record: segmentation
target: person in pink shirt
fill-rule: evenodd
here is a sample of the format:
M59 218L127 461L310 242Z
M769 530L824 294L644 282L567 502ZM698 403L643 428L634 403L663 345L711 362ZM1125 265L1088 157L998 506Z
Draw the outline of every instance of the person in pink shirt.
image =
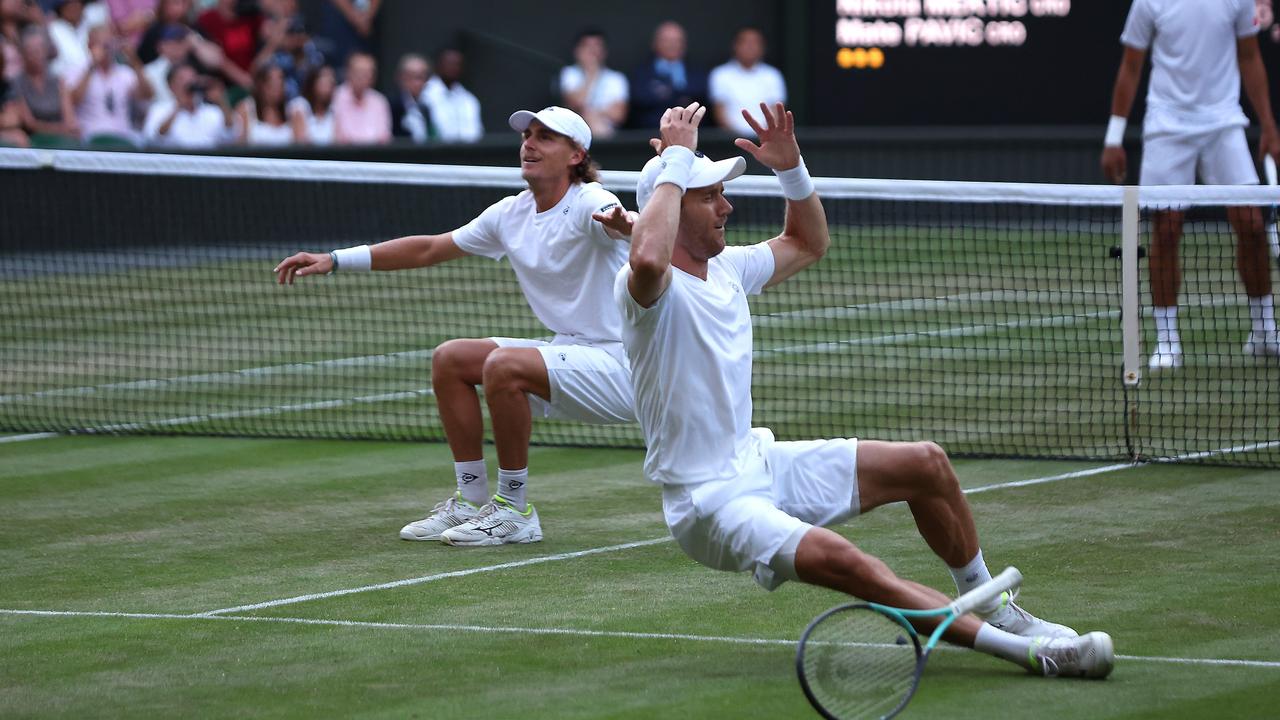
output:
M108 27L100 26L89 31L88 42L91 63L70 86L71 103L75 108L83 139L90 140L96 136L111 136L137 142L137 136L130 119L130 104L132 100L148 101L154 96L153 90L143 71L143 67L132 50L111 35ZM115 61L116 52L122 53L129 63L128 67Z
M388 100L372 86L376 73L376 62L372 56L364 53L353 53L347 61L346 81L336 89L332 108L335 124L335 143L340 144L385 144L391 140L391 114Z
M130 47L136 47L142 33L155 18L158 0L105 0L109 10L111 22L117 30L127 41Z

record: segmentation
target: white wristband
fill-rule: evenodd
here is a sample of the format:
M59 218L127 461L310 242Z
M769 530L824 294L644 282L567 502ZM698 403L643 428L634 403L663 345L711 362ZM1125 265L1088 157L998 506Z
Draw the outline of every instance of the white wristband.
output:
M694 152L687 147L679 146L670 146L661 154L662 168L653 185L655 190L662 184L669 183L677 186L683 194L686 189L690 178L695 157Z
M371 270L372 259L370 246L366 244L332 251L335 264L333 270L367 272Z
M797 166L788 170L774 171L781 185L784 197L792 201L800 201L806 199L815 192L812 180L802 157Z
M1110 118L1104 141L1104 146L1109 147L1117 147L1123 145L1124 136L1127 124L1127 118L1113 115Z

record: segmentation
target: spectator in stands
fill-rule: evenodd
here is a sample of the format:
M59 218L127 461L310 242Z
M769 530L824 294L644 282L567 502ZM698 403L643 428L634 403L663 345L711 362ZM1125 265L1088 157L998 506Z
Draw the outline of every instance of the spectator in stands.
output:
M480 114L479 100L460 83L464 68L464 56L458 49L446 48L438 53L436 59L436 74L429 79L423 92L423 100L430 107L432 123L441 140L447 142L474 142L480 139L484 132Z
M243 87L250 87L253 81L251 72L258 47L258 40L264 17L254 3L244 3L237 0L218 0L213 8L199 15L196 25L205 36L219 46L229 62L223 64L220 69L230 82Z
M707 92L706 74L685 62L686 38L684 29L675 21L668 21L659 25L655 31L652 45L653 59L633 72L630 85L631 99L630 121L636 127L648 129L658 126L665 110L674 106L684 107L695 101L705 104Z
M21 103L19 107L25 129L31 135L43 135L68 139L78 139L79 131L68 90L61 80L49 72L48 61L50 54L50 45L43 27L37 24L32 24L22 31L22 53L23 71L13 83L14 90Z
M786 103L786 87L782 74L774 67L764 62L765 40L759 28L741 27L735 34L732 48L733 56L730 61L713 69L709 78L709 91L714 110L716 124L747 138L756 135L740 112L745 108L763 125L763 120L759 109L762 102L772 107L775 103Z
M0 53L0 145L15 147L26 147L30 144L27 136L22 127L22 120L18 101L15 96L11 83L6 78L5 72L6 66L6 60L4 55Z
M238 141L242 144L253 146L283 146L294 142L293 130L287 120L286 111L285 81L282 69L273 65L265 65L255 72L252 93L238 104L236 109L237 115Z
M383 144L389 142L391 137L391 118L389 104L385 96L372 87L376 74L376 62L371 55L358 52L349 56L346 72L346 81L335 90L333 105L335 142L339 144Z
M321 35L325 40L325 46L321 48L330 62L336 66L343 66L353 52L371 53L374 49L371 44L374 21L383 0L328 0L322 7Z
M145 29L136 47L136 52L141 61L146 64L153 62L158 56L159 35L164 29L174 25L181 25L189 29L194 29L192 22L192 0L160 0L158 7L156 19Z
M606 66L607 50L606 39L603 32L597 28L589 28L579 33L573 52L575 64L562 68L559 79L559 87L563 104L583 117L595 138L609 137L625 122L628 108L629 86L625 75Z
M332 110L332 102L337 83L335 70L327 65L321 65L312 69L303 83L301 95L291 100L287 106L287 111L289 116L295 142L300 144L331 145L334 141L334 116Z
M144 126L144 135L148 142L162 147L185 148L209 148L224 143L233 138L234 114L227 101L225 86L220 79L200 76L190 64L179 64L170 69L168 83L174 99L163 103L154 103L148 112Z
M159 34L157 46L159 51L158 57L144 66L144 72L153 90L153 102L163 102L173 99L167 80L169 70L175 65L190 61L191 52L191 32L183 25L174 24L166 26Z
M105 0L109 10L111 22L117 32L124 37L129 45L136 48L144 30L155 20L158 0Z
M101 2L77 0L57 0L54 4L54 16L48 21L47 30L51 41L56 51L56 57L50 64L51 71L55 76L69 80L79 75L90 63L88 44L89 32L92 28L109 24L109 16L106 6Z
M38 6L31 0L0 0L0 51L5 55L6 79L13 82L23 70L22 43L22 32L32 24L40 25L43 21L43 14Z
M285 23L278 26L280 31L272 29L267 31L264 47L255 61L255 68L267 64L278 66L284 73L286 96L290 101L300 95L303 83L313 69L325 64L325 59L312 41L301 16L296 14Z
M430 74L430 68L426 59L419 54L407 54L401 58L396 76L397 92L389 99L391 108L392 134L396 137L411 138L414 143L421 144L426 143L433 135L430 118L430 111L426 104L420 99Z
M68 83L72 106L75 107L82 138L88 142L101 137L137 144L138 138L130 119L130 100L147 101L154 95L141 63L128 45L113 37L108 27L100 26L92 29L89 35L90 66L81 71L79 77ZM128 62L128 67L115 62L118 52Z

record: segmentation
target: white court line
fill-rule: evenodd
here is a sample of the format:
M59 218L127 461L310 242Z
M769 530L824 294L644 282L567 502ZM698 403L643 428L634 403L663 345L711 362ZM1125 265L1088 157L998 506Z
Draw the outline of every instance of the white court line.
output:
M192 617L216 616L348 595L358 593L415 585L438 580L539 564L652 545L671 541L671 536L659 538L533 558L494 565L473 568L405 579L378 584L299 596L196 613Z
M60 433L43 432L41 433L35 433L19 435L15 435L0 437L0 444L7 443L21 442L59 437Z
M392 630L473 632L487 634L509 634L681 641L794 647L797 641L790 639L700 635L695 634L589 630L569 628L537 628L441 624L397 623L285 617L222 615L184 615L180 614L0 609L0 615L39 617L85 617L160 620L209 620L268 623ZM1190 658L1130 655L1116 655L1117 659L1126 661L1180 664L1191 665L1280 669L1280 662L1270 661L1212 658Z

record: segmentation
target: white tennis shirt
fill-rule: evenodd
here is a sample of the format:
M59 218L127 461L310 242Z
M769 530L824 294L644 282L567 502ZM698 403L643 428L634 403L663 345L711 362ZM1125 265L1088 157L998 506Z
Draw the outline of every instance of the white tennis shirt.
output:
M611 296L613 277L627 261L629 244L609 237L604 226L591 218L593 213L609 210L620 203L615 195L597 183L573 184L555 207L538 213L532 192L527 190L494 203L468 224L452 233L454 243L465 252L498 260L506 257L510 262L526 300L537 318L554 333L588 344L619 343L622 322Z
M1237 39L1254 35L1259 31L1254 0L1134 0L1120 41L1125 45L1140 50L1151 50L1153 67L1148 90L1144 135L1195 134L1248 125L1248 121L1240 106L1240 78L1236 47Z
M752 329L746 295L759 294L774 272L774 256L767 242L750 246L729 247L709 261L706 281L673 267L671 283L654 305L644 309L633 299L627 286L631 271L629 263L618 272L612 292L623 317L622 338L631 366L637 416L648 448L643 470L650 481L663 484L689 484L740 477L748 454L751 427Z

